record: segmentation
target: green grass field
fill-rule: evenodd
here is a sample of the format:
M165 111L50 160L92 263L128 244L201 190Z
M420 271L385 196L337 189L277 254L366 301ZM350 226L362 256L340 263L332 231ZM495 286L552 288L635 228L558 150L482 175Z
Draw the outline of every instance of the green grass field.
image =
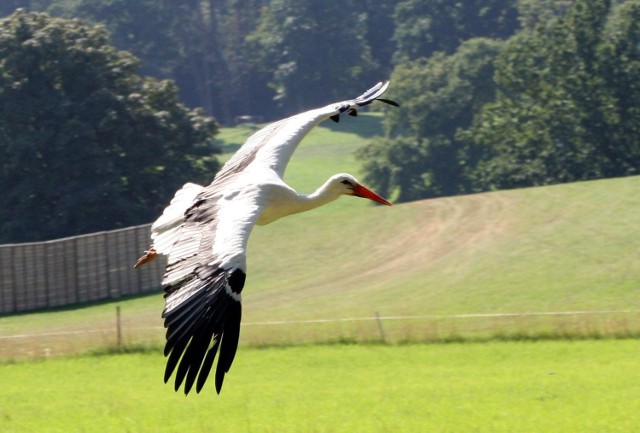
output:
M110 356L87 356L0 365L2 384L0 388L0 431L5 433L140 432L403 432L460 432L629 433L640 429L640 365L637 340L549 342L509 342L386 346L378 345L334 345L260 349L241 348L220 396L216 396L213 386L206 387L201 394L185 397L162 383L163 357L157 352Z

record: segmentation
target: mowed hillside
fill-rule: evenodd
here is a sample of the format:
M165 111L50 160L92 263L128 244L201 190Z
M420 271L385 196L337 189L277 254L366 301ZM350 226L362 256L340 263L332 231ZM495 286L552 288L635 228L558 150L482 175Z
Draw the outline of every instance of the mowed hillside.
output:
M282 219L268 226L255 228L250 242L245 317L250 320L301 319L371 315L374 310L386 315L448 314L586 310L630 309L640 300L640 176L427 200L387 207L374 205L357 198L345 198L315 211ZM310 135L293 159L288 172L288 182L309 193L333 173L351 170L356 176L360 174L350 149L357 140L344 133L327 134L327 128L320 127ZM374 130L373 118L365 117L352 120L345 128L363 124Z
M247 286L247 316L254 320L285 316L293 318L358 316L377 311L386 314L446 314L629 309L637 305L640 286L640 198L637 194L640 178L635 177L420 201L390 207L372 206L354 199L346 200L339 205L255 230L250 246L250 274Z
M312 321L373 317L376 312L383 316L413 316L621 310L636 310L640 295L640 177L625 178L434 199L383 207L358 198L346 197L315 211L288 217L267 226L255 227L249 245L248 276L244 291L243 342L297 341L296 332L304 333L304 341L326 341L342 334L350 336L363 330L348 321L330 325L287 324L273 327L263 322ZM357 176L361 174L352 152L366 142L371 132L380 132L380 116L366 115L334 125L324 124L311 133L293 158L286 179L300 191L311 192L333 173L347 171ZM111 336L114 322L113 303L55 312L45 312L0 318L0 337L21 333L62 333L54 339L65 340L63 333L99 329ZM117 302L122 306L125 342L151 341L158 344L162 339L160 312L163 302L160 289L156 295ZM0 357L26 351L34 339L4 339ZM222 138L238 135L243 139L250 131L225 130ZM375 322L363 323L369 331L376 333ZM422 333L405 328L406 338ZM67 340L79 341L81 334L72 334ZM417 320L411 327L431 326ZM86 340L96 341L95 335L86 334ZM102 343L112 343L112 337L105 336ZM53 343L54 337L47 337L44 345Z

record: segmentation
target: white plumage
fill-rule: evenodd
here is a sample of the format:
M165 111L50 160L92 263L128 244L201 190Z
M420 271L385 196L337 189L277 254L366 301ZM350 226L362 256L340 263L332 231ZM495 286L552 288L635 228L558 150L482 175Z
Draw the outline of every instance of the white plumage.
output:
M212 183L206 187L188 183L176 193L170 204L152 226L152 247L136 263L135 268L162 254L169 256L162 283L165 288L165 307L163 314L167 330L165 383L176 371L175 384L176 392L184 382L184 390L187 395L195 383L198 393L207 379L217 353L216 389L219 394L226 373L230 367L236 352L239 337L241 314L241 292L246 278L246 253L248 238L254 225L268 224L284 216L306 211L328 203L343 195L359 196L387 205L388 201L362 186L349 174L334 175L311 195L300 194L283 182L284 171L296 147L308 132L319 123L329 118L338 121L341 113L357 114L356 109L377 100L393 105L397 103L380 97L389 86L388 82L378 84L357 98L302 113L268 125L252 135L216 175Z

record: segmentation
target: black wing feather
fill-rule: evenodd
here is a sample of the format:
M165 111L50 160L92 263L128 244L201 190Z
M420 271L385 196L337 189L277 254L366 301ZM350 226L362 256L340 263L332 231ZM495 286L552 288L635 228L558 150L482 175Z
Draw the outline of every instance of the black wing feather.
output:
M197 393L201 390L210 372L218 349L220 350L216 375L216 391L220 392L225 373L229 371L238 345L241 314L241 304L238 297L244 285L245 275L241 269L227 270L210 265L199 268L184 281L178 282L182 291L191 292L189 298L176 305L167 302L167 307L163 313L167 330L167 342L165 348L165 354L168 358L165 374L166 383L175 370L175 390L177 390L184 384L184 392L188 395L195 382ZM177 292L173 287L167 286L168 297Z
M189 347L183 356L187 356L191 359L197 360L197 365L192 364L190 365L187 373L184 391L188 395L200 371L208 348L213 336L213 329L203 326L204 329L193 338ZM176 381L178 378L178 373L176 376Z
M167 351L165 346L165 356L169 355L165 369L164 382L167 383L175 368L184 350L187 345L189 340L186 339L179 342L175 345L171 351ZM176 387L176 390L180 387Z
M218 350L220 344L220 340L216 340L214 346L208 351L201 368L201 372L197 379L196 390L199 393L203 387L208 377L210 372ZM217 391L219 394L220 390Z
M399 107L399 104L396 102L395 101L384 98L377 98L378 101L391 105L397 107Z
M215 379L216 389L219 395L221 389L225 374L229 371L235 356L237 350L240 332L241 312L240 304L231 306L229 313L230 319L220 344L220 351Z

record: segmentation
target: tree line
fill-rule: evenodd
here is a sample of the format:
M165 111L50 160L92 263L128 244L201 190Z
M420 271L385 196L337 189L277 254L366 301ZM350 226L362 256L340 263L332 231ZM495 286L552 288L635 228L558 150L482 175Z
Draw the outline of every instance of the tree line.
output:
M0 209L0 242L35 240L148 222L186 179L208 181L217 168L212 140L219 122L231 125L238 116L252 115L267 121L339 99L389 76L393 82L389 97L400 101L403 109L387 112L384 135L360 151L369 184L400 201L446 195L595 178L637 174L639 158L638 116L640 0L613 1L603 0L345 0L338 1L281 0L5 0L0 8L0 103L0 189L7 191Z
M506 39L472 38L463 41L450 55L445 51L397 64L392 75L395 98L403 103L403 112L388 112L386 126L387 136L360 151L369 182L385 194L395 193L400 201L438 196L639 174L640 167L640 0L613 2L605 0L545 1L532 0L519 3L520 29Z
M253 115L269 120L342 98L365 86L387 78L399 62L428 56L437 51L453 52L461 41L474 37L502 38L513 34L518 27L516 0L478 0L459 2L448 0L352 0L330 1L302 0L185 0L181 1L153 0L6 0L0 7L0 14L11 14L17 7L67 18L80 18L87 22L104 25L110 36L109 42L120 50L128 51L141 60L140 73L162 79L170 78L176 82L182 102L191 107L200 107L223 124L232 124L238 115Z

